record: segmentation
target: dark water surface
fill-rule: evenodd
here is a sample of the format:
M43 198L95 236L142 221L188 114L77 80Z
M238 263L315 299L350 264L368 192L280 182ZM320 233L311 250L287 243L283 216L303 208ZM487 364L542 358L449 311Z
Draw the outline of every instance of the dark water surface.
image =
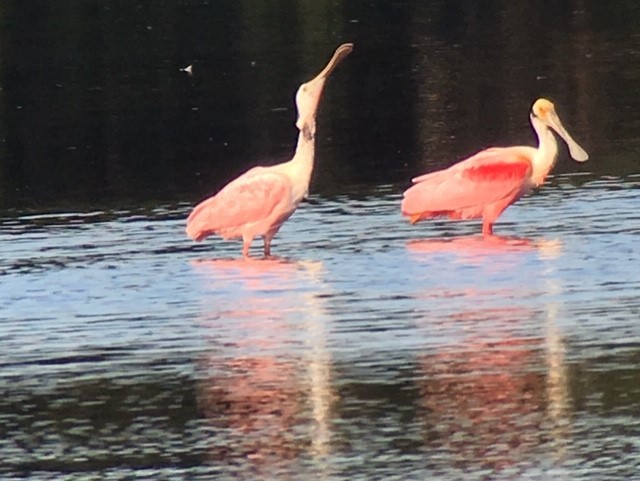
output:
M3 479L456 479L581 480L640 479L640 167L640 8L633 2L594 1L472 2L185 2L9 1L0 4L0 474ZM508 209L495 226L501 237L489 243L478 236L480 224L439 221L410 226L399 215L400 196L412 176L440 167L492 144L534 143L526 112L540 95L553 99L566 126L592 156L585 165L571 162L563 149L554 175L542 189ZM309 198L274 239L275 260L240 261L240 244L214 239L196 246L184 236L184 221L194 203L249 166L288 158L295 146L293 91L321 68L337 45L349 40L357 46L328 82L318 121L317 166ZM193 77L178 70L193 63Z

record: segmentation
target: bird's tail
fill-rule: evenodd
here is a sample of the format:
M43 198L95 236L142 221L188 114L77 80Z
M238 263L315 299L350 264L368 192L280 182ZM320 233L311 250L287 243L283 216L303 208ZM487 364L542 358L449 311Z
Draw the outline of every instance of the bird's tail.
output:
M209 235L213 233L208 227L210 223L209 220L209 200L202 202L195 207L189 216L186 222L186 234L193 240L197 242L201 241Z
M418 192L415 185L405 191L401 205L401 211L404 216L409 218L410 223L414 224L421 220L424 209Z

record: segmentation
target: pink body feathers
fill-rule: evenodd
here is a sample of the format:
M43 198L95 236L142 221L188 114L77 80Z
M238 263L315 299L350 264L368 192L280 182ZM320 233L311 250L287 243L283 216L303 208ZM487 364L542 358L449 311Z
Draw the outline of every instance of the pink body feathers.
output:
M537 99L532 108L530 119L538 138L538 148L523 146L486 149L446 169L417 177L413 179L414 185L405 191L401 209L413 224L424 219L445 216L456 220L479 218L483 219L482 235L492 235L494 222L506 208L532 189L542 184L555 163L557 156L557 142L550 128L564 139L574 160L581 162L588 159L588 155L569 135L560 121L551 102L545 99Z
M412 180L416 184L405 192L402 207L403 214L410 217L411 222L415 223L423 219L446 216L452 219L464 219L483 218L483 234L491 234L491 226L502 212L532 187L530 180L532 169L530 160L520 152L521 147L495 148L483 151L447 169L418 177Z
M186 234L197 242L214 233L226 239L243 238L243 256L248 257L251 243L255 237L262 236L264 240L264 254L269 257L271 241L282 225L294 212L302 200L307 194L313 168L315 151L316 115L326 79L343 58L347 56L353 48L353 44L342 44L335 52L328 64L316 77L300 86L296 94L296 104L299 115L295 125L299 130L298 140L295 153L292 159L287 162L267 167L255 167L229 183L216 194L197 205L187 219Z

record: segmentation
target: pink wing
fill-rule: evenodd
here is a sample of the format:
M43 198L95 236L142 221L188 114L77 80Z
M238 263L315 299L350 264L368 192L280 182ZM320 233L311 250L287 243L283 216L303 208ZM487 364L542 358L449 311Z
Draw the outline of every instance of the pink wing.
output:
M510 200L514 200L526 190L526 180L531 172L531 162L526 152L519 148L493 148L482 151L446 169L414 178L415 185L405 191L402 206L403 214L411 217L414 222L422 218L446 215L453 218L473 218L480 217L484 208L489 205Z
M207 199L196 206L188 218L186 231L189 237L199 242L210 234L217 233L227 238L236 237L243 234L242 229L251 224L256 231L265 231L256 233L252 235L264 234L270 226L271 219L279 219L289 203L291 205L289 179L283 174L271 172L264 168L257 167L250 170L228 184L214 196Z

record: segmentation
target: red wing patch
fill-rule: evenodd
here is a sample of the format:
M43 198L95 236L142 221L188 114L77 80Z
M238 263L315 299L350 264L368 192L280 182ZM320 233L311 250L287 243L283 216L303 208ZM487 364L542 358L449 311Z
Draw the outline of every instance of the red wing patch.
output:
M481 217L486 208L499 202L511 202L522 193L526 178L530 175L532 167L529 157L512 148L497 148L483 151L447 169L415 178L416 183L405 192L401 207L404 215L409 216L412 223L431 217L447 216L452 219L465 219Z
M463 176L468 179L474 181L496 182L501 182L524 178L531 169L531 165L528 159L522 158L522 160L515 162L504 162L482 163L469 167L463 171Z

